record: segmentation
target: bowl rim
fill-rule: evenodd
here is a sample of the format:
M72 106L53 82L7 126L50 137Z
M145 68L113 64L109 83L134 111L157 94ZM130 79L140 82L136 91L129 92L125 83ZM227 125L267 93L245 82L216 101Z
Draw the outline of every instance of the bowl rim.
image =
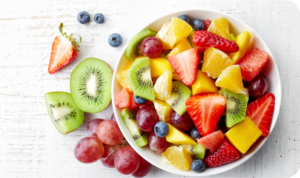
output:
M179 171L182 173L176 173L172 172L166 168L158 166L155 162L153 162L146 157L138 150L134 147L138 147L136 145L132 145L128 142L133 149L142 157L149 162L154 166L160 169L173 174L185 176L198 176L196 177L210 176L226 172L235 168L239 166L251 158L258 152L265 143L275 127L277 122L281 106L282 90L280 75L275 59L271 51L268 46L262 38L256 32L256 31L247 24L238 18L230 14L225 13L217 10L206 8L187 8L180 10L176 10L166 13L162 16L156 17L153 20L137 30L129 39L128 41L136 34L150 25L164 17L179 13L186 14L190 11L201 11L212 12L220 15L227 16L242 24L250 30L262 44L264 46L266 46L269 52L268 54L272 61L274 66L275 72L279 77L277 82L278 82L279 97L276 97L276 104L279 104L278 110L274 109L274 113L273 115L272 122L275 122L273 127L270 128L269 135L262 140L260 144L256 147L254 151L250 153L250 156L244 157L239 163L228 168L223 169L213 172L204 174L206 172L191 174L186 174L186 171ZM113 73L112 86L111 90L112 94L112 103L113 111L115 115L118 124L120 127L120 121L119 116L116 115L116 107L114 103L115 96L114 95L115 83L117 73L117 69L125 52L128 42L123 48L116 64L115 69ZM125 138L128 140L127 135L123 134ZM120 130L124 133L124 132L121 126Z

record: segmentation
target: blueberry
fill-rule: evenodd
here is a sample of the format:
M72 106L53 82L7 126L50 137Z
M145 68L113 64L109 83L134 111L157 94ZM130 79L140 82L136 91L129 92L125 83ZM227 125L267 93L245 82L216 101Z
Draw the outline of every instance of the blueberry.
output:
M97 13L94 17L94 21L99 24L103 23L104 22L104 18L103 14L99 13Z
M191 164L191 169L196 172L202 172L205 168L206 167L204 161L200 159L196 160L194 160Z
M147 99L134 95L134 101L138 104L143 104L147 102Z
M186 15L182 15L177 17L185 21L189 24L190 24L190 20Z
M79 22L79 23L84 24L89 22L90 21L90 17L89 13L85 11L82 11L78 14L77 19Z
M202 20L198 19L194 19L192 23L192 25L195 31L202 30L204 30L205 26Z
M110 35L108 40L109 44L113 47L117 47L121 45L122 43L122 36L120 34L116 33L115 33L111 35Z
M192 139L196 140L197 139L201 138L201 136L197 128L195 127L191 130L191 134L190 134Z
M168 134L169 128L167 124L168 123L162 122L164 121L160 121L156 123L154 127L154 132L157 137L163 138Z

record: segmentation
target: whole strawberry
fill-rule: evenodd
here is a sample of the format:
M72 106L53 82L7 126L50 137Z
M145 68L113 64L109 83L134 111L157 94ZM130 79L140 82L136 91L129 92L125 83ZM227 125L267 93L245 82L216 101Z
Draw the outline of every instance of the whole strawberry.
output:
M81 41L81 36L80 38L80 42L76 42L76 40L72 37L72 33L69 37L66 33L63 33L63 23L60 23L59 30L61 34L61 36L56 36L52 45L52 49L48 69L49 74L53 74L64 67L72 62L77 56L78 48L80 46L78 46Z

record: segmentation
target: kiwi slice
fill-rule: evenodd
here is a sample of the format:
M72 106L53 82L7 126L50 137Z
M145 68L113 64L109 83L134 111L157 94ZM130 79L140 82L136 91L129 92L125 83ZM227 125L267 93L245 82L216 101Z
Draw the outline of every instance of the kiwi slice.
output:
M194 48L195 47L193 43L193 38L195 30L193 29L190 34L187 38L187 39L189 42L192 48Z
M151 36L155 36L157 33L157 32L147 28L134 35L128 43L125 52L125 56L131 61L132 61L140 54L137 54L139 50L138 47L140 43L141 43L144 38Z
M172 91L171 98L167 99L166 102L180 115L184 114L186 111L186 106L185 104L186 100L190 98L191 96L191 91L186 85L179 81L173 81L172 84Z
M133 91L134 95L144 98L148 100L154 101L155 99L153 84L151 76L150 59L147 57L136 59L130 68L129 67L127 75L128 81Z
M223 88L221 90L222 95L227 98L226 101L226 115L225 122L227 127L231 127L245 119L246 112L247 108L247 104L249 99L245 94L241 93L237 93L227 89Z
M120 116L121 114L121 117L126 126L129 130L132 136L136 143L139 147L142 147L148 144L148 140L146 135L140 130L137 124L135 119L136 117L136 112L129 109L130 108L126 108L122 110Z
M78 128L82 123L84 119L84 112L77 108L75 104L74 104L70 93L64 92L50 92L45 94L45 101L48 113L50 117L52 122L56 128L60 133L64 135Z
M193 158L197 159L201 159L203 160L205 156L206 150L207 149L203 147L199 144L195 144L197 145L181 145L183 149L184 149L189 153L190 153Z
M70 78L70 84L71 94L74 102L77 107L82 110L89 113L97 113L102 111L108 107L111 101L111 92L112 74L112 70L109 65L105 62L99 59L95 58L88 58L79 63L78 65L73 71Z

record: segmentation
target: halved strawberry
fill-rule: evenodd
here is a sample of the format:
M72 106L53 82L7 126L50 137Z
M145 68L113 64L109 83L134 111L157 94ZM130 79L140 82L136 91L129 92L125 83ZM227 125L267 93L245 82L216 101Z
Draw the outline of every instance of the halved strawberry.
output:
M168 59L172 66L178 74L182 81L185 85L190 86L195 82L196 78L198 65L200 61L199 55L197 50L194 48L193 48L183 52L169 57Z
M211 153L215 152L218 147L222 142L224 138L224 135L221 130L218 130L199 139L197 139L197 143L206 148L207 149L209 149Z
M226 99L224 96L214 93L205 93L207 94L203 94L195 95L188 99L185 104L186 104L186 108L188 113L193 120L200 134L203 136L207 135L214 132L218 122L225 108L226 103Z
M239 51L239 47L234 41L228 40L222 37L208 31L196 31L194 34L193 39L193 43L198 50L200 52L204 52L207 48L212 47L213 47L222 51L226 53L235 52Z
M131 99L131 95L132 95L127 88L123 88L120 92L116 97L114 101L115 101L115 103L118 107L123 108L130 107Z
M271 93L269 93L259 98L248 105L246 113L246 117L247 116L252 119L252 120L258 127L262 132L262 136L268 136L269 134L271 124L274 111L275 103L275 96Z
M206 166L212 168L212 167L216 167L230 163L241 158L241 154L225 139L224 138L222 142L215 152L211 153L212 152L208 152L206 155L206 157L204 160L206 164Z
M207 30L212 22L211 20L207 19L203 20L202 20L204 24L204 30Z
M81 41L81 36L80 38L80 42L76 42L76 40L71 36L73 35L67 36L67 34L62 32L63 27L63 23L61 23L59 27L59 30L62 36L56 36L52 45L52 49L48 69L49 74L53 74L59 70L73 61L77 56L78 49L78 45Z

